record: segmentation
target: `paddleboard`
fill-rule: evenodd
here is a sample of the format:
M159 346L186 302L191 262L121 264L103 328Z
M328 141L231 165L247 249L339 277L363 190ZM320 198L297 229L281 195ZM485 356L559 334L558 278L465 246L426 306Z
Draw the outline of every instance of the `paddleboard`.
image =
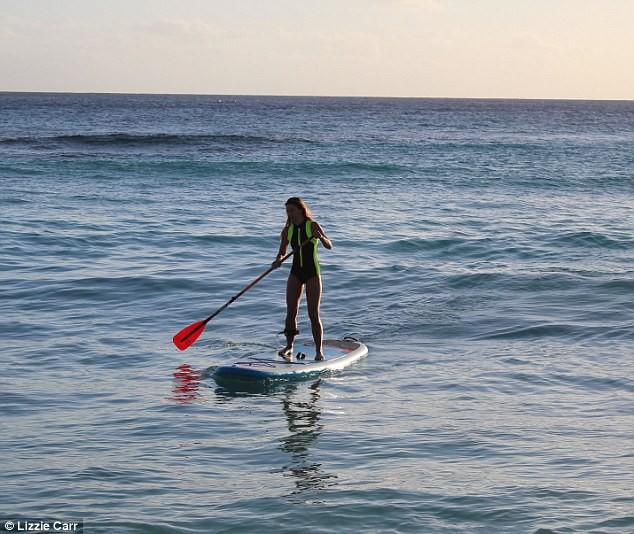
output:
M216 368L213 374L214 378L225 380L229 379L254 381L295 380L308 378L329 372L341 370L362 358L368 355L368 349L364 344L353 338L345 338L341 340L330 339L323 341L324 360L314 361L315 349L313 342L295 342L293 358L287 361L275 352L252 355L230 365L222 365ZM305 353L305 359L297 359L297 353Z

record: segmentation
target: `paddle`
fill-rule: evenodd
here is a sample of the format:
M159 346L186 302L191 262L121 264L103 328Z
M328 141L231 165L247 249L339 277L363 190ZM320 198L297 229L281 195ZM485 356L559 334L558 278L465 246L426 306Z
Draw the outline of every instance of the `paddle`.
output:
M241 296L254 286L261 280L278 267L272 266L245 287L211 315L204 320L192 324L184 328L173 337L173 342L178 349L185 350L195 342L204 330L208 322L210 321ZM282 263L295 253L292 251L280 259L279 263ZM309 243L312 238L301 243L300 248Z

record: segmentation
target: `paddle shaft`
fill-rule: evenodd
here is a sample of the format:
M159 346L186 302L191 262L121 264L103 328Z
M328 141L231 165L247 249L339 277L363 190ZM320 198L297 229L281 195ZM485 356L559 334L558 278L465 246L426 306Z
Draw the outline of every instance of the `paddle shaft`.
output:
M183 339L183 341L187 339L196 332L202 328L204 328L206 324L254 286L270 273L278 267L272 266L246 286L237 294L230 299L222 306L203 321L201 323L198 328L195 329L188 333ZM279 260L280 265L282 263L294 254L294 250L292 250ZM310 242L313 238L310 238L301 243L300 248L301 248Z

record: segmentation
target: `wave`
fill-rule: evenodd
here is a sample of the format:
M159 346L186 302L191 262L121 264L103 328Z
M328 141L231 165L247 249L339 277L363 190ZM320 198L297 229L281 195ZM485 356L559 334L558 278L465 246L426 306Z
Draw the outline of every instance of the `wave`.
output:
M82 310L83 315L89 312L87 306L92 307L100 305L122 306L125 310L133 304L155 308L173 304L170 299L175 298L183 308L185 303L178 300L184 294L190 295L187 300L189 304L208 299L209 294L229 294L234 286L230 282L218 281L209 281L194 277L171 275L140 275L138 276L96 276L72 279L50 279L34 281L22 280L9 280L7 287L2 293L2 297L8 302L19 303L20 312L48 311L53 305L58 312L70 310Z
M549 338L559 338L576 342L592 340L597 341L631 341L634 337L631 321L604 321L600 322L584 320L577 317L573 320L564 322L521 323L509 324L484 331L473 335L473 340L535 340ZM598 310L593 315L602 314Z
M629 235L620 233L621 234L607 235L591 231L578 231L574 232L568 232L553 236L549 241L551 245L558 245L568 247L620 249L629 250L634 243L634 239Z
M325 179L341 177L373 180L377 178L412 176L415 171L407 166L383 163L369 163L358 161L337 161L331 162L227 160L223 161L193 161L183 158L179 159L145 160L138 158L91 158L78 158L71 161L65 160L63 164L65 173L61 180L67 180L71 174L85 178L88 174L92 175L89 180L101 181L134 178L172 179L195 178L226 178L248 180L251 185L255 177L263 177L271 182L286 180L290 178L305 179L312 176ZM59 175L59 162L52 159L37 165L30 164L28 168L12 167L5 167L7 172L22 176Z
M458 256L464 259L471 259L490 260L502 257L520 257L526 254L519 246L505 246L501 245L491 238L438 237L407 238L391 241L384 246L386 251L392 254L398 253L413 254L420 252L431 253L442 258L449 256L454 258Z
M249 145L299 143L316 143L310 139L299 137L278 137L242 134L174 134L168 133L144 134L116 133L102 134L74 134L54 136L19 137L0 139L0 146L12 146L48 149L64 146L111 147L177 146L226 145Z
M588 329L582 326L562 324L542 324L544 325L521 326L510 327L476 336L476 339L487 339L491 340L496 339L540 339L548 337L577 337L583 334L588 335Z

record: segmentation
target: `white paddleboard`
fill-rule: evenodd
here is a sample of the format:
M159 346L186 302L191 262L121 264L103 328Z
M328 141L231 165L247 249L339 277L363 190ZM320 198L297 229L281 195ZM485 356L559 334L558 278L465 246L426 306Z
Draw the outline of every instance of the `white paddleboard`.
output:
M293 358L289 362L275 353L271 354L265 353L250 356L230 365L222 365L216 368L213 374L214 378L258 381L277 380L294 380L307 378L328 372L340 370L368 355L368 349L364 344L353 338L345 338L341 340L323 340L323 348L324 360L314 361L315 352L314 343L310 342L295 342ZM305 353L305 359L297 359L297 353Z

